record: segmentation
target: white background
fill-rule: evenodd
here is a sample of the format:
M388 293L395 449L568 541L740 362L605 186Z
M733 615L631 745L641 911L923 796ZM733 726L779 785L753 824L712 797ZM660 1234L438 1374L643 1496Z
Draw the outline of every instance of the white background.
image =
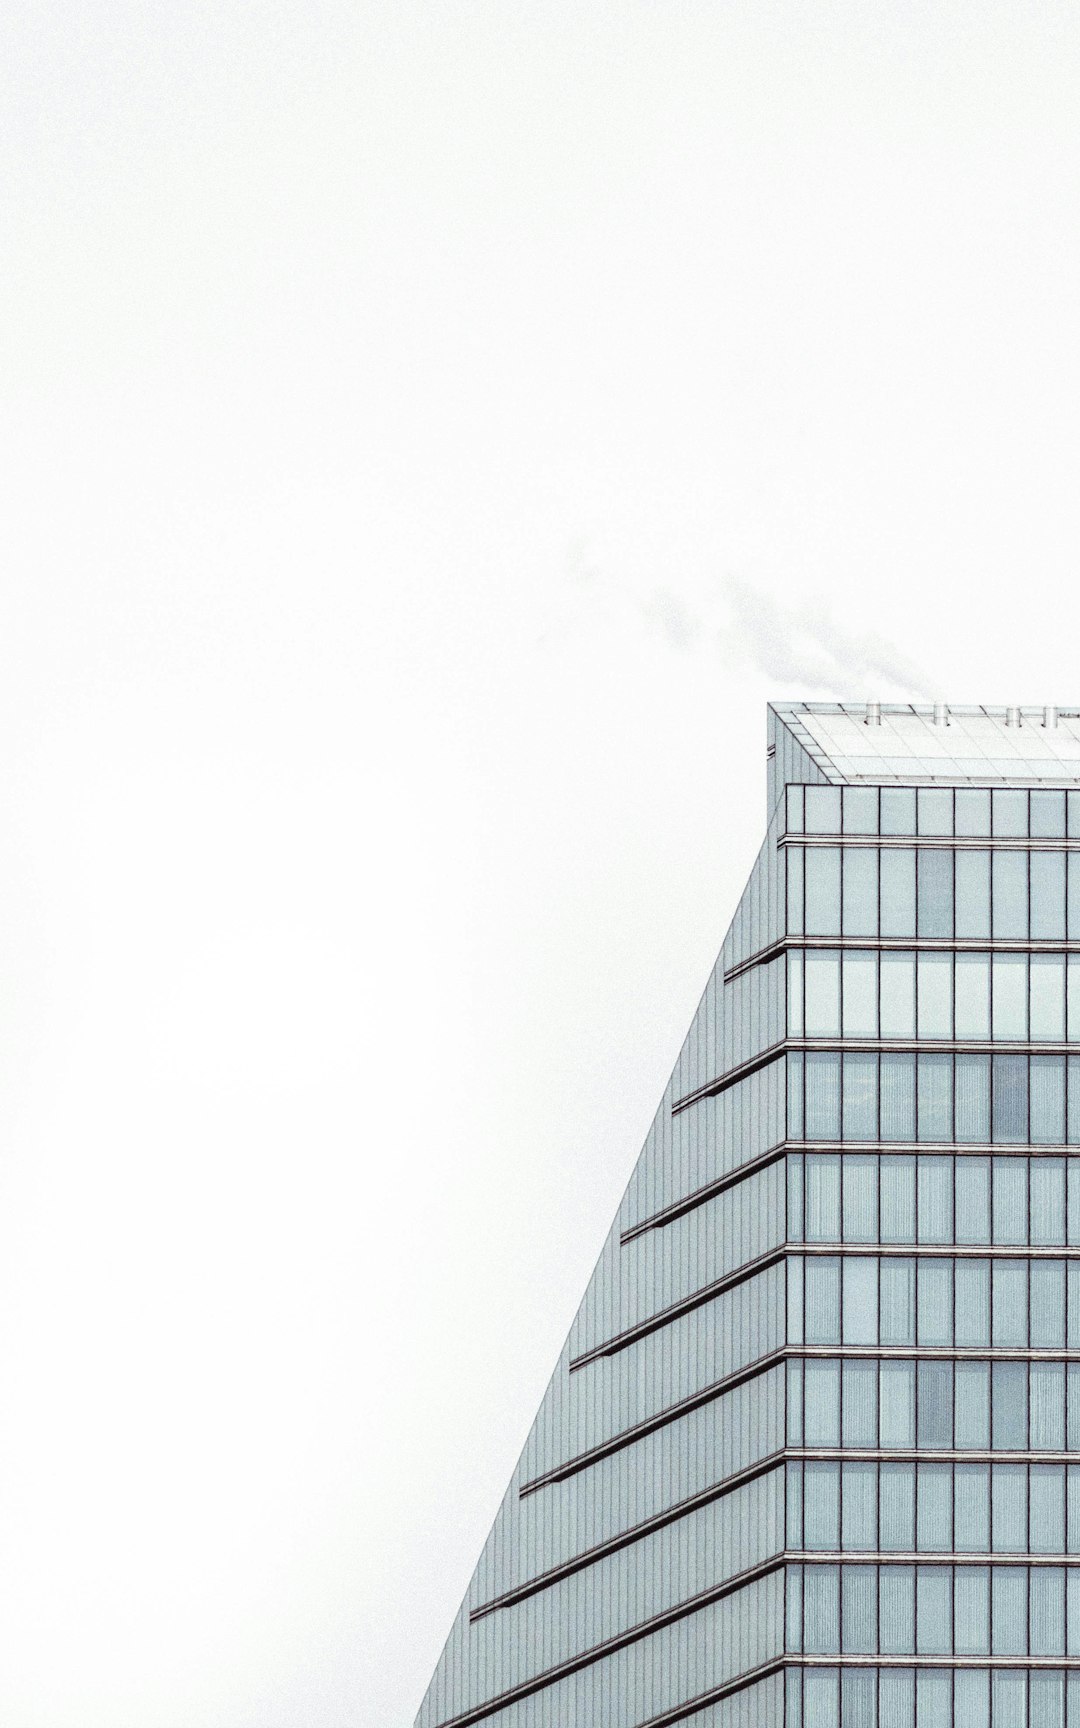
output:
M411 1722L764 830L764 701L786 695L1077 703L1080 545L1080 15L1064 4L600 0L6 0L0 16L0 1715L5 1728L374 1728Z

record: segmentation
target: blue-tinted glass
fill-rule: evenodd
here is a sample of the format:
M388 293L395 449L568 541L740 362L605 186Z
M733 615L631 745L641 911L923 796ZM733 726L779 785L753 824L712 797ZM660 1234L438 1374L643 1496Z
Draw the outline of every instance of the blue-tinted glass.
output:
M1067 859L1067 936L1069 940L1080 940L1080 852L1069 852Z
M887 1141L910 1141L915 1139L915 1059L914 1054L887 1052L882 1054L880 1076L882 1138Z
M808 1461L805 1468L803 1489L804 1507L804 1538L806 1549L834 1551L840 1547L840 1466L831 1462Z
M989 1650L989 1568L957 1566L954 1577L954 1610L955 1650L957 1655L987 1654Z
M969 1553L988 1552L990 1545L990 1467L985 1463L958 1464L954 1467L955 1501L955 1539L958 1552Z
M841 1673L841 1728L878 1728L877 1697L877 1672L873 1669L844 1668ZM876 1580L873 1595L876 1603Z
M909 1668L882 1669L879 1674L879 1720L882 1728L914 1728L914 1671Z
M911 1448L915 1442L915 1395L914 1362L901 1360L885 1360L881 1362L879 1383L881 1432L880 1443L883 1448Z
M787 892L787 929L790 934L803 934L804 924L803 899L804 893L804 849L800 847L791 847L786 850Z
M1067 831L1070 838L1080 838L1080 791L1070 790L1067 795Z
M811 1345L837 1344L841 1341L840 1320L840 1261L835 1256L810 1257L805 1264L805 1291L806 1311L805 1332L806 1342Z
M953 1263L951 1259L937 1258L923 1258L917 1262L917 1340L920 1345L933 1346L944 1346L953 1343Z
M947 938L953 936L953 854L951 850L920 848L918 854L918 934L924 938Z
M952 1141L952 1057L945 1055L919 1055L918 1060L918 1138L922 1141L939 1142Z
M1063 1144L1065 1139L1065 1058L1049 1056L1034 1056L1030 1061L1030 1100L1031 1140L1033 1144ZM1063 1186L1059 1217L1064 1222L1064 1195Z
M996 1655L1025 1654L1027 1645L1027 1573L1024 1567L996 1566L991 1571L992 1625L992 1653ZM995 1695L995 1719L1004 1722L1022 1722L1022 1717L1004 1714L997 1716L998 1701ZM995 1679L1000 1678L1000 1670Z
M804 1014L804 955L802 950L793 950L787 956L788 994L788 1035L801 1037L804 1032L805 1023Z
M804 808L803 787L799 785L789 785L787 789L787 833L800 833L804 831Z
M1066 1036L1071 1043L1080 1040L1080 955L1070 954L1067 959L1066 1008Z
M915 1569L911 1566L897 1566L883 1565L879 1571L880 1609L880 1647L883 1654L913 1654L915 1631Z
M995 1347L1024 1348L1028 1342L1028 1262L1021 1260L996 1259L992 1264L992 1341Z
M990 835L990 789L976 788L957 788L955 795L955 831L958 836L984 837Z
M843 852L842 870L843 886L843 904L842 911L843 933L849 936L878 935L878 850L870 847L846 847Z
M955 1172L956 1210L956 1240L972 1246L990 1242L990 1164L988 1158L964 1157L956 1159Z
M1027 852L996 851L992 857L992 933L995 939L1025 939L1028 934L1028 857Z
M931 1667L916 1669L916 1713L915 1728L952 1728L952 1675L948 1669Z
M1030 1409L1030 1441L1033 1449L1046 1451L1065 1450L1065 1364L1058 1362L1032 1362L1029 1372Z
M915 1343L915 1261L905 1258L884 1258L880 1264L880 1338L882 1344L892 1346L910 1345Z
M915 936L916 887L915 854L914 848L882 848L880 858L880 935L887 938L905 938Z
M1061 790L1049 790L1033 789L1030 794L1030 832L1033 837L1064 837L1066 828L1065 792Z
M811 1141L822 1140L840 1140L840 1056L836 1053L812 1052L805 1057L806 1089L806 1138Z
M843 1058L843 1139L850 1141L869 1141L878 1139L878 1059L876 1054L858 1054L846 1053ZM876 1239L876 1228L874 1236L859 1238L865 1240Z
M1065 1470L1063 1465L1046 1465L1032 1464L1029 1476L1030 1549L1033 1553L1046 1554L1064 1553L1066 1520L1065 1491Z
M957 1669L954 1675L954 1728L990 1728L990 1675L987 1669L973 1668L969 1669ZM986 1583L988 1592L989 1579L987 1574Z
M883 1462L880 1468L879 1490L880 1498L880 1545L884 1552L911 1552L915 1545L915 1466L910 1463Z
M953 794L951 788L931 787L920 787L917 792L917 831L920 836L951 836L953 832Z
M1028 1160L1018 1157L995 1157L993 1161L993 1239L996 1245L1022 1245L1028 1242Z
M1064 937L1066 930L1066 864L1064 852L1035 852L1030 855L1030 936L1037 940L1056 940Z
M884 1154L881 1158L879 1175L881 1204L881 1240L885 1243L913 1243L915 1239L915 1225L916 1168L914 1156Z
M1013 1055L994 1055L992 1067L993 1093L993 1138L995 1142L1023 1142L1028 1140L1028 1065L1026 1057Z
M962 1347L984 1347L990 1345L990 1261L981 1258L957 1260L955 1268L955 1342Z
M953 1363L945 1361L922 1361L917 1364L917 1443L920 1447L937 1448L950 1448L953 1443ZM948 1539L929 1543L920 1542L920 1546L950 1547ZM925 1515L924 1509L920 1507L920 1528ZM940 1478L934 1477L934 1481L940 1486Z
M834 1566L807 1565L804 1569L804 1640L806 1653L814 1654L830 1654L839 1652L839 1568Z
M843 1340L846 1345L865 1345L878 1343L878 1260L867 1257L853 1257L843 1260Z
M1034 1670L1030 1678L1030 1711L1029 1728L1065 1728L1065 1676L1063 1672L1055 1670L1046 1671Z
M846 1360L842 1366L842 1445L873 1447L878 1444L878 1364L872 1360Z
M952 1585L951 1568L943 1566L921 1566L917 1567L916 1596L916 1623L918 1652L924 1654L943 1654L951 1652L952 1636Z
M954 1443L959 1450L986 1450L990 1444L990 1363L961 1361L955 1364L955 1420ZM962 1552L988 1546L988 1535L981 1543L972 1539L970 1533L975 1517L988 1516L977 1497L965 1503L968 1534L962 1541L958 1532L957 1543ZM958 1531L962 1503L958 1491L957 1508ZM985 1466L972 1467L983 1471Z
M1032 1567L1030 1573L1030 1648L1032 1656L1047 1657L1059 1657L1065 1655L1065 1573L1062 1567Z
M992 831L995 837L1025 837L1028 829L1028 795L1026 790L1004 789L994 789L992 795Z
M1030 1343L1033 1348L1062 1348L1066 1340L1065 1317L1065 1261L1049 1260L1033 1260L1030 1267Z
M965 1144L987 1144L990 1140L990 1056L974 1054L957 1054L955 1061L956 1113L955 1134L957 1142Z
M805 1023L807 1035L813 1037L821 1036L838 1037L840 1032L840 955L838 950L809 950L805 956Z
M989 954L973 953L957 953L955 957L955 1034L958 1039L987 1039L990 1035L990 986L991 974Z
M992 1026L994 1040L1022 1040L1028 1037L1028 955L1016 953L995 953L992 958Z
M789 1154L787 1158L787 1235L789 1241L798 1242L803 1241L804 1195L804 1162L802 1154Z
M803 1088L804 1060L802 1053L791 1053L786 1057L787 1075L787 1134L791 1140L801 1140L804 1136Z
M841 807L840 788L819 785L805 787L805 818L806 832L813 834L839 834L841 830Z
M876 1038L878 1034L878 955L875 951L852 949L844 952L842 960L843 990L843 1037L848 1038ZM1062 1000L1063 996L1063 977L1062 973Z
M991 1471L992 1545L994 1553L1016 1553L1027 1549L1027 1467L1022 1464L995 1463Z
M838 935L840 931L840 901L841 855L839 847L821 846L806 849L804 870L805 876L805 929L809 935Z
M811 1360L805 1363L804 1416L806 1446L834 1447L840 1444L840 1362L835 1360Z
M1031 1161L1030 1172L1030 1241L1034 1246L1047 1246L1064 1245L1066 1238L1066 1196L1065 1161L1059 1158L1042 1157ZM1064 1064L1061 1059L1049 1058L1033 1059L1032 1067L1034 1076L1036 1062L1057 1064L1059 1072L1063 1072ZM1033 1077L1033 1100L1036 1088ZM1034 1118L1034 1100L1032 1112Z
M886 952L880 954L880 1033L883 1038L910 1038L915 1036L915 996L916 958L913 952Z
M839 1692L838 1671L831 1668L811 1669L806 1670L803 1678L804 1694L803 1728L838 1728Z
M991 930L990 907L990 854L988 850L957 850L955 860L956 937L966 939L983 939L989 937Z
M1065 955L1043 953L1030 955L1030 1036L1033 1041L1062 1041L1065 1036Z
M916 835L916 807L915 790L911 788L882 788L880 805L881 833L888 835Z
M950 953L934 952L921 952L917 958L918 1021L918 1038L923 1039L944 1039L953 1037L952 995L953 991L953 957Z
M848 786L843 788L842 804L843 808L843 830L845 834L876 834L878 830L878 788Z
M918 1238L921 1243L947 1243L953 1241L953 1158L945 1156L922 1155L918 1160ZM922 1085L922 1077L920 1073L920 1089Z
M842 1571L842 1619L844 1651L856 1654L867 1654L877 1650L877 1598L875 1568L871 1566L845 1566Z
M991 1368L992 1382L991 1390L992 1444L994 1450L1025 1450L1028 1444L1027 1425L1028 1387L1027 1363L1022 1362L994 1361Z

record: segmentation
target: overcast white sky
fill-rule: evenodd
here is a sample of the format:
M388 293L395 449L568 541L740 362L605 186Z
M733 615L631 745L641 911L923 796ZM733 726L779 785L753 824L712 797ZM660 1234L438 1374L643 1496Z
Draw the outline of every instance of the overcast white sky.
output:
M759 842L764 818L764 704L769 696L891 695L1075 703L1080 697L1080 12L1067 4L518 0L5 0L0 26L0 1715L7 1728L402 1728L411 1722Z

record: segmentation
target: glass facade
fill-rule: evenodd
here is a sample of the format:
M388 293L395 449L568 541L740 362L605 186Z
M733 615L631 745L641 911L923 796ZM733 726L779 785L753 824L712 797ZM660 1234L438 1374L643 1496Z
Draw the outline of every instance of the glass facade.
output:
M985 709L857 711L838 704L779 704L770 710L770 822L761 852L423 1706L416 1728L675 1727L752 1728L1080 1728L1080 1253L1080 716Z

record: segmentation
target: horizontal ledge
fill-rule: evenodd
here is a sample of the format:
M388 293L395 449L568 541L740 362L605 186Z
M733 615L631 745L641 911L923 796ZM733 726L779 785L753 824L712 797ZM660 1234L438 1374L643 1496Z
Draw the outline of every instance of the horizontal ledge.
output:
M708 1707L748 1689L781 1672L786 1664L782 1657L767 1662L711 1689L707 1692L670 1709L639 1724L637 1728L675 1728Z
M666 1226L779 1161L789 1148L789 1142L783 1142L651 1214L621 1232L620 1243L625 1245L648 1231Z
M789 1041L785 1039L778 1042L757 1055L736 1066L725 1074L705 1083L672 1103L671 1114L675 1115L705 1098L719 1094L768 1066L784 1054L789 1047Z
M498 1610L512 1606L615 1553L747 1486L782 1466L785 1460L785 1453L778 1450L646 1520L534 1577L471 1610L469 1616L470 1622L474 1622Z
M437 1728L465 1728L539 1692L580 1671L695 1614L783 1569L783 1554L778 1554L642 1622L576 1656L556 1665L505 1691L481 1705L443 1721Z
M1080 838L1058 836L928 836L829 834L806 834L789 831L777 838L777 848L801 847L898 848L929 850L1051 851L1066 852L1080 850Z
M779 1348L714 1382L697 1392L587 1450L523 1483L519 1489L519 1496L523 1497L581 1472L608 1457L633 1445L651 1434L748 1383L781 1364L789 1352L784 1348Z
M1025 1671L1030 1669L1041 1670L1075 1669L1080 1667L1080 1657L966 1655L962 1656L926 1655L861 1654L809 1655L790 1653L784 1659L786 1665L796 1667L907 1668L946 1668L966 1670L984 1668Z
M959 1463L991 1463L1005 1461L1011 1464L1028 1463L1064 1466L1073 1460L1074 1466L1080 1466L1080 1456L1063 1448L1057 1451L1030 1449L981 1448L977 1449L939 1448L877 1448L853 1446L818 1447L788 1445L779 1456L786 1461L836 1462Z
M575 1372L598 1359L615 1355L639 1341L783 1262L788 1251L786 1244L779 1244L749 1261L642 1321L570 1360L569 1371Z
M1055 1567L1080 1568L1080 1554L1068 1555L1035 1554L1024 1552L943 1552L863 1550L802 1550L788 1549L785 1554L786 1562L806 1565L835 1564L927 1566L1013 1566L1022 1565L1042 1568Z
M822 936L791 933L734 965L724 973L724 982L729 983L759 966L771 963L788 951L865 950L890 953L895 952L1016 953L1080 953L1080 940L1041 938L971 938L891 937L847 935Z

